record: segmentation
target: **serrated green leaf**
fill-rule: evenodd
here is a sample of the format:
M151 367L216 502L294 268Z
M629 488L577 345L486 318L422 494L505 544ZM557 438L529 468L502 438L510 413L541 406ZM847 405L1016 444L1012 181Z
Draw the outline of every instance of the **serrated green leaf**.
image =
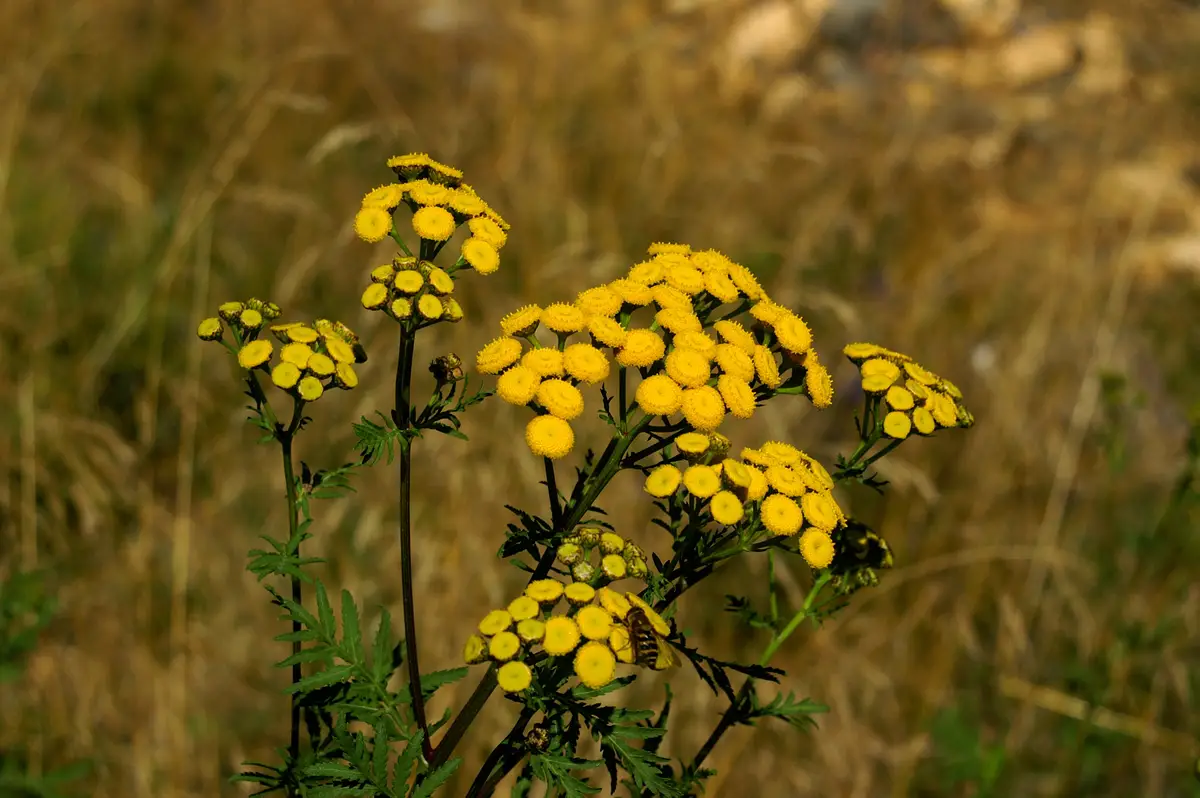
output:
M393 667L391 635L391 620L390 613L384 608L378 623L372 649L372 672L376 680L382 682L391 672Z
M412 798L430 798L438 788L449 779L462 763L462 758L454 757L439 767L426 773L421 782L412 793Z
M342 621L342 646L348 653L353 652L355 661L362 659L358 654L362 649L360 622L358 611L351 593L343 588L341 609Z
M421 751L424 735L418 730L405 746L393 767L393 782L396 786L407 785L412 776L418 755Z
M285 692L292 693L300 693L307 692L316 688L327 686L346 679L353 673L353 665L338 665L302 678L301 680L289 686Z
M298 652L292 654L275 664L275 667L285 668L297 663L328 662L331 658L330 653L323 648L313 647L315 648L302 649Z
M622 766L639 789L650 794L667 798L683 798L685 791L676 781L664 777L661 767L671 761L664 757L627 744L621 736L607 736L601 740L601 745L611 747L619 758Z
M322 583L318 583L315 590L318 613L319 623L313 625L320 629L323 636L329 639L334 639L336 632L336 622L326 589Z

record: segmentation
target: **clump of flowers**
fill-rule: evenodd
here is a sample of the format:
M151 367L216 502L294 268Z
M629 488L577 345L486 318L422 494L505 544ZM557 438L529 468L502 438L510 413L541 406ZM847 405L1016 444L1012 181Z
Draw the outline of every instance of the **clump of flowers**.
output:
M974 424L957 387L905 355L874 344L852 343L843 352L859 369L865 403L856 418L858 446L827 469L817 457L781 439L746 445L738 439L738 422L753 418L764 403L802 396L818 412L834 404L833 379L817 351L814 332L800 315L772 299L750 269L719 252L658 241L620 277L576 293L514 308L469 363L450 352L428 361L435 384L428 398L413 398L412 370L420 331L464 318L454 290L463 274L496 272L511 228L466 182L462 172L419 152L389 159L396 180L368 191L353 222L365 243L393 242L397 250L372 269L359 303L394 320L398 351L394 408L354 425L360 462L329 469L294 468L293 440L306 425L305 407L331 388L354 389L367 352L346 324L329 321L278 323L280 308L260 300L227 303L197 328L201 339L220 342L237 358L265 440L282 446L290 536L252 553L250 569L257 577L290 580L290 593L267 587L291 623L291 654L281 663L292 670L291 742L280 766L258 765L242 779L294 795L306 790L432 795L462 762L453 753L496 686L521 708L512 729L485 761L466 795L485 796L516 767L521 790L545 780L549 794L594 792L584 780L590 767L605 765L614 789L621 769L633 793L680 796L703 791L708 754L728 730L773 716L801 726L820 706L785 695L764 702L755 685L782 678L770 659L805 621L820 622L894 564L893 551L883 536L853 516L850 483L885 488L870 467L911 437ZM434 742L424 703L433 690L465 675L469 669L422 671L413 576L411 493L415 450L425 436L439 433L465 440L459 415L491 397L528 410L524 444L545 470L546 503L541 512L514 507L498 555L529 575L519 596L485 613L463 645L463 661L487 668L470 699ZM338 610L300 550L313 520L310 499L343 495L354 471L398 459L400 576L405 634L396 644L387 611L367 636L353 595L343 592ZM649 674L685 662L728 703L703 748L676 766L657 751L670 706L655 714L595 700ZM730 616L767 640L756 662L725 661L693 648L676 612L691 590L739 556L766 556L763 596L728 596ZM621 471L632 472L655 511L652 528L635 535L617 534L601 504L606 490ZM576 453L578 427L598 423L608 428L604 450L583 452L570 470L561 462ZM807 595L790 610L777 588L776 569L800 568ZM294 401L291 421L280 421L264 388L266 378ZM600 760L584 760L578 746L585 728L603 748ZM494 381L494 389L466 392L470 367ZM408 685L398 692L390 681L403 667ZM313 584L312 607L303 602L304 584ZM311 732L302 751L301 725ZM405 746L393 767L395 743Z

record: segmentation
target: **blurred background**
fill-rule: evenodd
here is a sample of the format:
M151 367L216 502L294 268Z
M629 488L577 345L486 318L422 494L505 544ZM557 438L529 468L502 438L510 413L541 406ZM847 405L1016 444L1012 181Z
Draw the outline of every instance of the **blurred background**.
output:
M455 166L513 226L498 275L459 283L467 321L428 333L419 362L451 350L470 358L512 307L549 302L619 275L657 239L720 249L754 269L775 298L806 316L827 363L850 341L871 340L908 352L961 387L979 422L972 431L906 443L881 466L888 494L844 493L843 504L891 541L898 567L826 626L797 636L780 654L784 689L830 705L812 735L773 725L733 730L715 751L709 795L816 796L1200 796L1192 765L1200 749L1200 519L1192 480L1200 453L1200 376L1200 9L1189 0L299 0L6 0L0 6L0 376L0 576L41 567L60 606L18 680L0 686L0 747L39 773L82 758L94 763L80 794L108 797L245 795L227 781L245 759L272 759L288 725L276 614L243 565L260 532L286 529L276 450L255 444L231 358L195 339L196 322L229 298L269 297L291 318L338 317L359 331L371 356L359 390L322 399L300 455L318 467L352 460L350 421L390 408L395 329L357 303L369 269L392 254L356 241L350 224L362 194L389 179L387 156L421 150ZM541 510L540 468L522 445L524 414L495 403L465 420L471 444L431 437L417 447L416 559L423 666L456 667L467 628L524 584L520 574L495 560L505 503ZM311 552L329 559L321 575L370 607L400 611L392 472L382 466L360 475L353 500L321 503ZM787 439L829 463L852 447L852 389L827 412L785 399L726 431L737 445ZM766 642L723 613L725 592L761 597L765 560L734 566L688 598L680 623L709 652L751 660ZM666 750L690 758L725 705L685 670L671 676L678 699ZM606 499L620 530L652 550L665 547L634 478L621 479ZM495 697L467 740L458 795L516 711ZM655 708L663 681L648 678L619 700ZM434 714L461 706L475 675L436 696ZM788 597L802 596L809 574L792 562L781 576ZM853 367L838 363L837 386L853 385Z

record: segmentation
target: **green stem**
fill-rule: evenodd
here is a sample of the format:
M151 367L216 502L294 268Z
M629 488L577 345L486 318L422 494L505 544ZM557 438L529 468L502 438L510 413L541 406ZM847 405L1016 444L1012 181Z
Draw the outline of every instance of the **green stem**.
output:
M412 465L411 391L411 378L414 353L414 338L406 327L402 325L399 346L399 359L396 375L393 421L402 431L399 464L399 537L401 564L402 602L405 633L405 647L410 697L414 721L423 734L422 745L425 760L431 760L433 753L426 716L418 655L418 634L416 624L412 569L411 513Z
M502 741L491 751L466 794L467 798L481 798L491 795L499 781L520 761L522 750L520 743L525 727L534 715L534 710L524 707L510 731Z
M281 446L288 507L289 533L289 541L296 541L298 533L297 502L298 501L292 456L292 445L293 439L291 431L280 434L279 441ZM300 695L297 691L292 697L290 715L290 733L289 752L291 761L297 762L300 752ZM291 676L293 687L302 679L302 668L298 658L301 648L299 637L301 626L299 619L292 619L292 656L298 660L291 665ZM302 583L298 576L292 575L291 580L291 598L298 606L302 600ZM297 541L295 555L299 556L299 545Z

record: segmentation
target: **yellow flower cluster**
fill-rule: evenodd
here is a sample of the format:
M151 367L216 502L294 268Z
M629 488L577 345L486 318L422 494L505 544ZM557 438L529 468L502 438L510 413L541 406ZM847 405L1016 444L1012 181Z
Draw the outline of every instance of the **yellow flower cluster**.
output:
M929 371L906 355L871 343L852 343L843 348L844 354L859 368L863 392L878 398L882 405L884 434L895 440L903 440L913 433L925 436L933 434L937 429L973 426L974 418L962 402L962 394L952 382Z
M362 294L361 303L366 309L384 312L401 323L412 324L419 328L441 321L456 322L463 318L462 308L452 295L455 284L449 273L430 262L410 257L395 257L391 263L381 265L372 270L370 284Z
M716 523L735 526L745 516L745 503L756 503L761 520L766 529L777 536L799 536L800 552L811 567L819 569L830 566L835 551L832 533L847 520L833 495L834 481L824 467L815 459L789 444L771 441L758 448L743 448L740 459L727 458L710 464L695 462L681 472L675 465L664 464L651 471L645 482L645 490L655 497L665 498L682 489L695 498L708 500L708 512ZM686 439L694 433L686 433L676 441L680 449L689 455L701 448L703 441Z
M433 160L426 153L416 153L390 158L388 164L400 181L375 188L364 197L354 223L355 231L360 238L370 243L379 242L393 233L394 211L403 203L412 211L411 227L422 241L440 243L449 240L461 225L466 224L471 234L461 246L461 260L481 274L491 274L499 268L499 251L506 242L509 225L462 180L463 172Z
M475 365L482 374L498 374L497 395L515 405L534 405L540 414L527 426L526 441L534 453L554 459L567 455L574 446L574 433L569 423L585 409L579 385L604 382L611 369L608 352L620 367L638 369L643 377L633 397L644 413L654 416L681 415L696 432L714 432L728 416L751 418L760 399L782 384L781 355L787 368L801 369L807 393L818 408L832 403L832 380L812 348L812 333L800 317L769 299L749 269L712 250L693 252L687 245L656 243L649 248L650 259L634 265L623 278L581 292L573 302L521 308L501 320L502 335L479 351ZM708 319L721 304L749 300L755 321L751 330L729 317L709 324ZM630 318L642 307L653 315L651 327L634 327ZM556 335L556 347L543 346L534 336L542 328ZM587 335L588 341L567 344L572 335Z
M318 400L331 386L349 391L358 385L358 376L352 364L366 361L366 354L355 334L344 323L318 319L310 325L295 323L272 325L269 329L280 343L279 360L270 370L271 381L278 387L307 402ZM270 340L257 338L264 322L278 318L278 306L253 299L246 303L231 302L220 305L219 316L203 320L198 327L198 336L205 340L220 340L223 335L222 318L234 327L238 362L245 369L267 368L275 352L275 344Z
M589 583L594 587L628 577L644 580L648 572L645 554L641 548L612 531L588 526L565 538L557 551L557 561L569 569L574 581Z
M501 664L497 672L498 685L507 692L518 693L528 688L532 681L532 670L525 661L538 647L547 655L556 657L574 655L574 670L581 683L592 688L602 687L615 679L617 662L632 664L637 660L631 632L625 620L633 608L640 609L657 634L666 637L671 628L647 603L634 593L620 593L605 587L596 589L584 582L565 584L552 578L531 582L522 595L503 608L489 612L466 642L463 655L468 665L489 660ZM555 613L554 608L564 597L568 605L565 611Z

